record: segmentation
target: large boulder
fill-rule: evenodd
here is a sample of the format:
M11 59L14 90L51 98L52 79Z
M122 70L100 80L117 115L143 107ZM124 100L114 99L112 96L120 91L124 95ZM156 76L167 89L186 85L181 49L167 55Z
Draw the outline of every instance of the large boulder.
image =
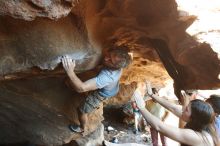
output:
M207 89L220 87L219 77L220 67L220 62L217 55L207 43L199 43L193 37L186 33L186 29L191 25L196 18L195 16L180 16L177 7L175 0L153 0L149 1L143 0L74 0L50 0L40 1L36 0L24 1L7 0L0 2L0 47L1 51L0 56L0 106L0 127L2 131L0 134L0 144L29 142L41 145L61 145L80 138L82 136L70 132L68 128L68 124L73 122L78 124L76 108L83 102L85 95L79 94L65 85L66 75L60 63L60 57L63 55L68 55L76 60L76 71L83 81L97 74L99 62L101 63L101 54L106 51L110 45L124 45L128 46L133 55L134 61L132 65L124 71L121 81L124 85L121 89L125 89L119 93L118 98L114 98L107 103L119 105L127 102L133 90L128 93L124 94L128 85L131 84L131 88L134 89L132 81L139 81L150 80L154 86L162 87L171 77L174 81L175 90L178 97L181 89ZM86 135L95 130L100 124L103 119L102 107L89 115L90 124L87 127Z
M52 78L40 78L24 79L2 82L0 86L0 116L1 129L0 138L0 144L15 143L29 142L34 144L45 145L60 145L71 142L70 141L81 137L81 135L73 133L69 130L68 125L72 123L79 123L77 116L77 108L84 100L85 95L81 95L76 93L67 87L64 81L64 78L50 77ZM89 115L89 125L87 125L85 135L86 135L96 130L96 126L101 124L102 119L103 121L102 112L103 112L102 107Z
M12 17L15 18L23 19L29 21L33 20L37 17L44 17L55 20L63 17L68 15L74 5L77 1L73 0L37 0L19 1L9 0L7 1L0 1L0 15L7 15Z

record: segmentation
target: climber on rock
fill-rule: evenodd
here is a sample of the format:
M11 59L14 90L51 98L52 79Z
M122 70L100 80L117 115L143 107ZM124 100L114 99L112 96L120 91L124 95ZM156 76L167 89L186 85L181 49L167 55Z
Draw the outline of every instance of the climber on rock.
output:
M77 76L74 71L75 67L75 60L73 60L67 56L63 56L61 60L64 68L71 81L71 86L78 92L84 92L91 91L86 98L85 102L78 109L78 115L80 123L80 125L70 124L69 127L71 131L80 133L84 132L85 126L87 123L87 114L90 113L99 107L99 105L101 102L114 96L118 93L119 89L119 80L121 76L122 72L122 68L124 68L128 66L132 61L131 57L128 53L128 48L124 46L118 46L116 47L112 47L104 54L103 65L102 69L101 70L97 76L84 82L81 81Z

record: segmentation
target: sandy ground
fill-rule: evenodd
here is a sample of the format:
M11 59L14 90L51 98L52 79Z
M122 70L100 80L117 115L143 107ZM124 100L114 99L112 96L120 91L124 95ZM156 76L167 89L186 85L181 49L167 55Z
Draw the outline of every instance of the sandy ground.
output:
M117 138L118 143L122 144L123 143L134 143L143 144L146 146L151 145L150 135L149 132L139 132L138 134L134 134L133 131L133 127L132 125L128 125L124 123L123 124L123 119L125 116L122 111L121 109L105 109L104 115L105 119L103 122L105 127L104 136L105 136L105 140L110 141L115 137ZM112 131L107 130L107 127L111 127L115 129L116 130L110 130Z
M120 144L125 144L126 142L126 146L130 145L127 143L132 143L141 144L147 146L152 146L150 133L149 131L141 132L137 133L139 134L134 134L133 131L133 127L132 125L128 125L124 123L123 124L123 119L125 116L121 110L122 109L105 109L104 115L105 119L103 122L105 126L105 130L104 135L106 141L112 141L112 140L115 136L117 139L117 143ZM167 124L171 126L178 127L178 118L172 114L170 113L168 117L165 122ZM167 145L170 146L179 146L179 143L176 142L168 138L167 139ZM109 126L115 129L115 130L108 131L107 128ZM125 146L123 145L117 145L120 146ZM159 140L159 144L160 146L160 142Z

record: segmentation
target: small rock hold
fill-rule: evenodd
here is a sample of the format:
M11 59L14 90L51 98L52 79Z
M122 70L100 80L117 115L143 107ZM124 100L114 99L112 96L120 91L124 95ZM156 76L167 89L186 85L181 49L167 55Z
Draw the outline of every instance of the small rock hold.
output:
M40 0L31 0L32 3L37 6L41 8L45 8L44 9L49 6L50 6L52 2L50 1L52 0L42 0L44 1Z

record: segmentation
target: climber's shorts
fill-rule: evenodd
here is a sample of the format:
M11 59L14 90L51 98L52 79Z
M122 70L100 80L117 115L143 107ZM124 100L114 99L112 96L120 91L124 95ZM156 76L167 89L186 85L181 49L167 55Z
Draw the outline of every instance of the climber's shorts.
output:
M84 102L82 106L79 107L80 112L83 113L90 113L96 109L98 109L101 102L106 99L106 98L99 95L97 91L93 91L89 93L87 97L85 102Z

